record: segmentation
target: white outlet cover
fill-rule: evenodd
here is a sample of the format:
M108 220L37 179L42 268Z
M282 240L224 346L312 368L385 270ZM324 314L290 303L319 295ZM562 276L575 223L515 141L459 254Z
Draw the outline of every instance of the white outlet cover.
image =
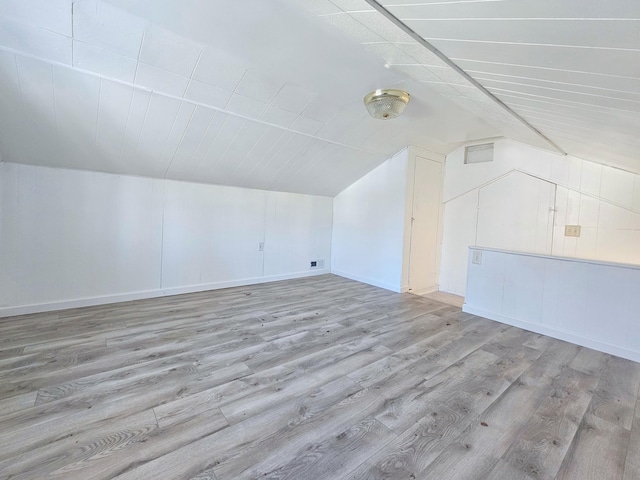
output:
M475 264L481 264L482 260L482 252L480 251L473 251L472 259L472 263Z

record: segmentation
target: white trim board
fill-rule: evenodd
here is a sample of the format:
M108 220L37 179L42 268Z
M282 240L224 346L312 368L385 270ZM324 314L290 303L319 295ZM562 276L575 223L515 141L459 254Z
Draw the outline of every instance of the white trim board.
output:
M609 266L628 269L640 270L640 265L635 264L615 262L585 258L571 257L525 252L478 246L469 246L469 250L474 250L491 252L522 256L556 260L566 262L580 263L603 266Z
M615 345L590 338L577 335L571 332L555 329L522 320L473 306L465 303L462 308L463 312L468 313L505 324L520 328L536 333L544 335L596 350L638 362L640 362L640 352L628 349Z
M138 300L162 297L222 289L226 288L244 286L300 278L316 276L331 273L328 268L304 272L299 272L288 274L249 278L237 280L158 289L100 296L65 300L38 304L4 307L0 307L0 318L30 314L56 311L90 306L94 306Z
M398 293L403 293L403 288L409 288L407 287L401 287L384 282L374 279L338 270L333 269L331 272L332 274L378 287Z
M640 362L640 321L637 316L640 306L640 298L637 293L640 286L640 270L637 266L525 253L510 252L491 249L472 247L469 251L468 261L467 289L463 311L615 355ZM475 252L482 252L474 264L473 259Z

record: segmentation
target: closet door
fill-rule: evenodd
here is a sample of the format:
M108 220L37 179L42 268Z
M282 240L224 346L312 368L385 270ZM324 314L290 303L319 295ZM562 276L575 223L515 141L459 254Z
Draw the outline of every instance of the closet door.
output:
M409 287L411 291L418 292L436 287L438 282L439 228L440 223L439 219L441 206L442 176L443 164L423 157L416 157L413 193L411 224L411 236L409 270Z

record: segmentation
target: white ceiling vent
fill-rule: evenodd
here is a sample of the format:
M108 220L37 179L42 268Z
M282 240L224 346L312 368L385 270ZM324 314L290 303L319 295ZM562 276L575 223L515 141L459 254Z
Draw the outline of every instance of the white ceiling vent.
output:
M469 164L489 162L493 161L494 143L488 143L486 144L482 144L465 147L464 163Z

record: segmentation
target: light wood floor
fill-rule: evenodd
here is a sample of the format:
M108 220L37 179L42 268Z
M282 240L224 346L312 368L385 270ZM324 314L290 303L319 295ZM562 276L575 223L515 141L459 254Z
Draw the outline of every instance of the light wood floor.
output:
M457 306L461 308L464 303L464 297L457 295L439 291L423 294L422 296L428 299L433 300L450 305Z
M314 278L0 320L0 478L85 480L108 479L380 479L554 479L599 480L640 478L640 411L636 408L640 371L638 364L463 313L459 308L409 294L398 294L329 275Z

